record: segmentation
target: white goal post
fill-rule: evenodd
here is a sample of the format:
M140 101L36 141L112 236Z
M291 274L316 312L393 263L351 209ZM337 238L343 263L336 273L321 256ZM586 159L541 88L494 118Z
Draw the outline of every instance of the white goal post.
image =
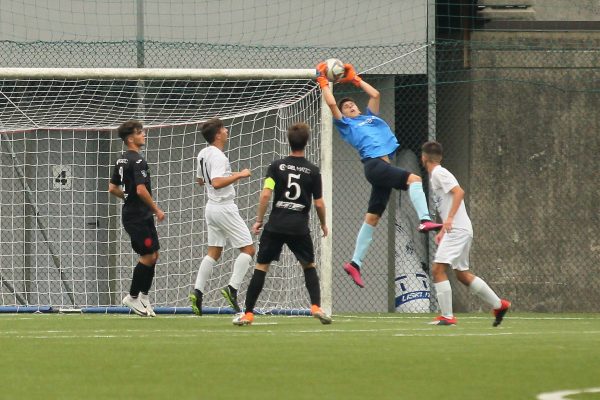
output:
M161 247L154 284L150 294L158 313L190 312L187 296L192 287L201 258L206 254L206 229L204 219L204 189L194 185L196 155L206 144L199 132L199 125L208 118L220 117L231 131L227 153L234 170L251 169L252 178L236 183L237 203L243 218L252 225L265 171L269 163L288 154L286 128L294 122L308 122L313 134L307 149L307 158L321 167L328 223L331 228L332 188L332 119L328 108L321 98L313 69L156 69L0 68L0 311L79 309L90 312L121 312L120 300L127 292L136 259L120 220L121 204L106 193L113 162L124 149L114 129L128 119L139 119L148 130L144 155L150 165L153 195L168 217L157 225ZM301 268L287 249L279 262L272 265L257 307L264 312L305 314L310 306ZM318 220L312 211L311 225L322 289L322 306L328 312L332 312L332 254L331 235L321 238ZM213 272L205 299L206 312L230 312L217 292L227 284L237 250L226 249ZM240 300L244 299L250 271L240 291Z

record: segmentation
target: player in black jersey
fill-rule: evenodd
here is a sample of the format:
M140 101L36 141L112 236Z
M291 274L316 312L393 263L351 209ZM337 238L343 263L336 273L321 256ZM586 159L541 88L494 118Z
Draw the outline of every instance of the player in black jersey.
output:
M156 215L158 221L162 221L166 215L155 203L152 197L150 173L147 163L140 153L141 147L145 145L146 134L141 123L133 119L122 124L118 129L118 134L125 144L128 150L122 154L116 162L109 186L109 192L113 195L124 200L122 215L122 220L125 231L129 234L133 250L140 255L137 266L135 266L129 294L123 299L123 303L139 316L156 316L149 302L148 294L154 277L155 267L159 254L159 242L153 216Z
M259 200L257 220L252 229L254 234L258 234L263 225L263 219L271 197L274 193L271 213L260 239L256 266L248 288L245 303L245 313L237 315L232 322L236 325L250 325L254 319L253 310L259 295L262 290L270 263L279 258L284 243L289 247L304 269L305 281L311 302L311 314L325 324L330 324L332 320L320 307L320 285L314 261L314 250L309 228L309 212L313 201L320 222L323 235L327 236L325 204L322 197L322 182L319 168L306 159L304 150L310 135L310 127L303 123L297 123L288 128L288 139L291 149L289 156L271 163L268 168L264 186Z

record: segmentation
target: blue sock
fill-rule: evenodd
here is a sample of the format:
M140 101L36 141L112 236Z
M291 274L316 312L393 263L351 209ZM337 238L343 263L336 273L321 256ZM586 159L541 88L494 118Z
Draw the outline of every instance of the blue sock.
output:
M373 234L374 230L374 226L372 226L366 223L363 223L356 240L356 244L354 254L351 260L360 267L363 259L372 241Z
M410 184L408 190L411 201L418 215L420 221L425 220L431 220L425 196L423 189L422 182L414 182Z

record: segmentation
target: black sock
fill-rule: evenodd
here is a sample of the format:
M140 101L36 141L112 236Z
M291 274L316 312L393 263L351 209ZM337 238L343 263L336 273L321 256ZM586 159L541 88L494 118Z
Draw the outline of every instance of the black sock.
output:
M260 294L263 288L266 276L266 272L261 270L255 269L250 282L248 288L245 301L245 312L253 312L255 305Z
M304 269L305 282L307 290L308 290L311 303L311 305L316 305L320 307L320 289L319 278L317 274L316 268L312 267Z
M144 264L145 269L144 270L144 278L143 285L140 290L142 294L148 295L148 293L152 285L154 276L155 274L155 264L151 266L145 266Z
M145 269L148 267L139 262L134 268L133 275L129 292L130 296L136 298L144 286L145 278Z
M354 267L359 271L360 271L360 266L353 261L351 261L350 264Z

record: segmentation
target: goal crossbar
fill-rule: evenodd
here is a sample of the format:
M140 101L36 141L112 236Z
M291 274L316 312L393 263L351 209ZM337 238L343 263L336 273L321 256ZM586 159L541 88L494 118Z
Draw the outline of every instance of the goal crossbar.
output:
M312 79L316 77L315 69L178 69L170 68L166 69L158 68L0 68L0 79L121 79L154 80L163 79L186 80L218 79L229 80L256 79Z

